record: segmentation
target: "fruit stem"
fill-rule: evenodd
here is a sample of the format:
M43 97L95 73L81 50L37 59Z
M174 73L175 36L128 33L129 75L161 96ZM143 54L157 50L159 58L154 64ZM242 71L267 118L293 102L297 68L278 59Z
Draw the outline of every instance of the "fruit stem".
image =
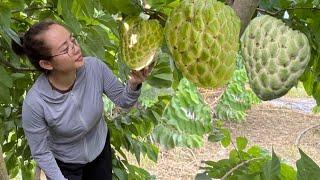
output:
M159 20L160 24L164 27L167 19L167 15L161 12L150 9L148 9L144 8L143 10L145 14L146 14L150 15L150 19L155 19Z

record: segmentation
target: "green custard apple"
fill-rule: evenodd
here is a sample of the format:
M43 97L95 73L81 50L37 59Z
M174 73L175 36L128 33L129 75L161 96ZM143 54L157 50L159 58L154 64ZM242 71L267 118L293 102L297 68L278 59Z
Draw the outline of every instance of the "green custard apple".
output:
M261 15L261 16L254 18L247 27L243 35L241 45L241 50L250 84L251 88L260 99L267 100L278 98L284 95L297 83L298 79L303 73L309 61L311 54L310 46L306 35L296 30L292 29L279 19L273 17L268 15Z
M140 70L149 65L153 60L163 40L163 28L158 21L154 19L150 20L145 20L137 16L133 16L135 17L130 17L126 18L122 25L121 30L121 49L124 61L130 69L135 70Z
M208 88L216 88L225 85L232 76L235 68L236 58L239 48L240 20L232 8L216 0L184 0L173 10L167 20L165 28L165 35L167 44L174 61L177 67L185 77L199 87Z

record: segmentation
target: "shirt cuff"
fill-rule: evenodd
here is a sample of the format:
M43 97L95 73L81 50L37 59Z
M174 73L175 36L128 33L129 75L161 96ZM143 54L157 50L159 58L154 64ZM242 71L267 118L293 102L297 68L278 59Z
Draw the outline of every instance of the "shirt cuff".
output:
M138 84L138 85L135 91L139 91L141 89L142 85L142 83Z
M136 88L136 90L134 90L129 86L131 85L127 84L126 89L127 93L132 96L139 96L140 94L141 89L142 85L141 82Z

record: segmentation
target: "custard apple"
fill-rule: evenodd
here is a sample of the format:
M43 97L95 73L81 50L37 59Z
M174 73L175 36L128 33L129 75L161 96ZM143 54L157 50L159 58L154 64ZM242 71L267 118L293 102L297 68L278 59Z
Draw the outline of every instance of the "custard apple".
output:
M163 29L159 22L155 19L149 20L145 20L137 16L133 16L135 17L130 17L126 18L122 25L121 30L121 48L124 61L130 69L136 70L140 70L149 65L153 60L156 54L158 49L161 45L163 38Z
M293 30L280 20L268 15L263 15L253 19L245 31L242 38L241 49L245 64L245 66L249 80L250 86L258 97L263 100L271 100L283 96L296 84L298 79L303 73L309 61L311 55L309 42L306 36L302 33L296 30Z
M231 77L235 68L236 56L239 49L240 20L232 8L216 0L183 0L171 13L166 23L165 32L166 41L174 61L177 67L185 77L199 87L208 88L214 88L223 86Z

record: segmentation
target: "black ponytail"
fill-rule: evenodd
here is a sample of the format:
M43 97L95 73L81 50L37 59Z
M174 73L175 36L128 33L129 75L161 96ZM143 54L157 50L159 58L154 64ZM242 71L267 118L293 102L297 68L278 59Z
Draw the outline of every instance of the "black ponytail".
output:
M11 45L12 48L15 53L16 54L20 56L24 56L25 54L23 46L23 37L24 35L23 34L19 36L20 42L20 43L19 45L16 41L12 40Z
M39 38L39 35L44 32L48 30L50 26L54 24L59 24L58 23L52 20L48 19L37 23L30 27L28 31L23 35L20 36L20 44L14 41L11 42L11 45L14 52L18 55L23 56L27 56L29 60L33 65L36 69L42 72L47 72L47 70L42 68L39 64L39 61L43 59L46 60L50 54L50 50L46 43L44 42L43 38Z

